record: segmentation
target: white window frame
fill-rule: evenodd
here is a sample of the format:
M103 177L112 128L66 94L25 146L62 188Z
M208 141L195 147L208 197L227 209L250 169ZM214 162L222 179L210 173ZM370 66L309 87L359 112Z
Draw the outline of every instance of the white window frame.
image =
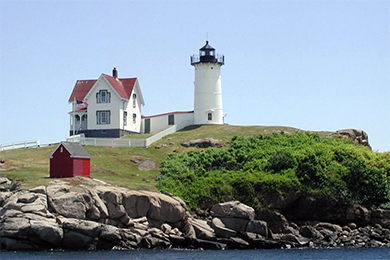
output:
M98 111L96 112L97 120L97 124L100 125L105 125L110 124L110 118L111 112L109 110L105 110L103 111Z
M133 108L136 108L136 94L133 94Z
M137 116L134 112L133 114L133 123L136 124L136 118Z
M110 103L111 97L111 93L106 90L100 90L96 95L96 102L99 103Z
M123 114L123 122L124 126L127 126L127 111L124 111Z

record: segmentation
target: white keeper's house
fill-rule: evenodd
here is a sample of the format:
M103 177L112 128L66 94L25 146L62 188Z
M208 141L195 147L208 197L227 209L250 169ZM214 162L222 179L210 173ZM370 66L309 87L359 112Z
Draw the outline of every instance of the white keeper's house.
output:
M71 119L70 128L70 135L83 134L87 137L102 137L117 138L126 134L139 133L154 133L175 125L223 124L225 115L223 112L221 78L221 67L224 63L224 56L216 54L215 50L206 40L206 45L199 50L199 55L190 56L191 65L195 67L194 98L194 111L179 111L149 116L142 115L141 107L145 105L138 78L119 78L117 69L113 68L112 75L102 74L98 79L90 80L77 80L68 102L73 104L73 109L69 114Z

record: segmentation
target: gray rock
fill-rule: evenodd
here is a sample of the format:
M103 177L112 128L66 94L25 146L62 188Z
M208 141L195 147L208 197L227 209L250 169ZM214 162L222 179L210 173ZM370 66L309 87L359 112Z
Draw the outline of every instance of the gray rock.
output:
M27 203L31 203L35 201L38 197L36 194L32 193L23 193L25 194L20 194L19 198L18 196L18 201L16 202Z
M235 237L237 234L237 232L235 231L225 227L224 223L218 218L213 218L211 222L211 226L214 230L217 237L226 238Z
M221 217L220 218L221 220L227 229L228 228L234 230L238 232L242 232L246 231L247 226L249 222L249 220L247 219L237 218L233 218L227 217L229 218Z
M259 220L253 220L249 221L247 226L246 228L246 232L250 232L252 233L259 234L264 237L267 238L268 236L268 227L267 222Z
M0 237L5 237L16 238L27 239L30 229L30 221L27 219L17 217L19 218L8 218L4 220L0 223Z
M240 218L244 219L253 220L255 215L255 213L254 209L246 205L241 203L238 201L231 201L229 202L217 204L212 207L210 212L213 217L232 218Z
M338 225L324 222L321 222L317 224L314 227L318 230L325 229L329 230L333 232L342 232L342 227Z
M169 224L165 223L161 225L161 230L166 234L170 234L172 230L172 228Z
M102 224L97 223L92 221L84 220L69 218L61 218L60 220L64 229L69 230L76 231L74 232L80 233L93 238L98 237L100 233Z
M313 227L311 226L303 226L300 231L300 234L304 237L318 239L323 239L324 237L320 232Z
M99 210L97 206L95 205L93 205L90 210L87 211L87 219L93 220L97 220L101 218L101 215Z
M30 228L29 237L34 236L32 237L36 237L43 242L48 244L52 247L57 247L61 246L61 244L63 237L63 229L56 223L52 223L45 221L41 221L31 220L30 223Z
M352 140L359 144L367 146L371 148L368 140L368 136L366 132L362 130L354 129L342 129L344 130L340 130L336 131L336 134L343 136Z
M3 206L3 205L8 198L11 197L12 193L13 192L0 192L0 207Z
M104 203L98 195L96 191L94 190L90 190L90 193L95 205L98 209L100 214L100 218L107 218L109 215L108 209Z
M125 207L123 205L123 197L122 195L123 189L113 188L103 187L101 188L100 189L100 196L103 201L107 207L108 211L109 218L113 219L117 219L123 217L126 213Z
M188 223L192 225L195 231L197 239L198 238L208 240L215 240L216 238L214 231L208 224L206 221L192 218L188 218Z
M43 186L40 186L33 188L29 190L30 192L35 193L46 195L47 193L46 187L42 185Z
M86 191L82 189L69 186L70 185L51 185L47 187L48 200L50 205L54 212L55 212L66 217L72 218L85 219L87 210L85 203L84 198L81 194L85 193Z
M103 225L103 227L101 229L100 238L118 243L120 242L121 238L118 228L110 225Z
M190 239L188 240L192 240L191 241L196 239L196 233L194 228L191 224L187 223L183 228L184 237Z
M64 233L64 236L62 246L67 249L78 250L82 249L86 249L94 240L93 238L77 232L73 231L69 231Z
M182 207L181 203L173 198L164 194L145 191L144 193L149 196L150 208L147 217L160 223L156 226L160 227L164 223L174 223L178 222L183 221L186 215L186 209Z
M204 148L213 147L217 145L218 140L217 140L210 138L206 138L202 139L199 139L191 140L187 142L182 143L181 145L185 147L191 147Z
M6 237L1 237L0 235L0 242L3 247L8 251L33 251L38 250L41 248L39 246L30 241L26 240L22 240Z

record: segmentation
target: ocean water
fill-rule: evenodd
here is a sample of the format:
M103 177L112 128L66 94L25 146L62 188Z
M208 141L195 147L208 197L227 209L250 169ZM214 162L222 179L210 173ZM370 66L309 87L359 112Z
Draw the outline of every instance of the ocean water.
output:
M40 252L0 252L0 260L6 260L10 259L39 260L54 259L58 260L67 259L88 259L133 260L180 260L184 259L205 260L242 260L259 259L270 260L277 259L300 260L310 259L321 260L335 259L340 260L350 260L369 259L376 260L383 259L390 260L390 248L377 248L355 249L350 249L288 249L284 250L280 249L270 250L228 250L224 251L198 250L147 250L125 251L94 251L90 252L86 251Z

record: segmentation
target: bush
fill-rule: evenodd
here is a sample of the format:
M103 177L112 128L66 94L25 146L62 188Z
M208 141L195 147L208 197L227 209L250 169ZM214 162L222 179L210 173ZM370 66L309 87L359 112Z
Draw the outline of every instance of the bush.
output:
M206 207L213 203L231 200L238 200L256 208L262 196L270 197L274 194L288 195L302 193L324 194L333 198L355 200L369 206L376 206L390 201L389 188L390 164L390 154L373 153L366 147L356 145L342 138L321 138L317 135L312 133L297 133L293 134L278 134L260 135L248 138L240 137L234 137L227 149L208 148L205 152L193 151L183 154L172 154L161 165L161 172L162 176L158 183L158 188L163 191L170 192L183 198L191 209L199 207Z

